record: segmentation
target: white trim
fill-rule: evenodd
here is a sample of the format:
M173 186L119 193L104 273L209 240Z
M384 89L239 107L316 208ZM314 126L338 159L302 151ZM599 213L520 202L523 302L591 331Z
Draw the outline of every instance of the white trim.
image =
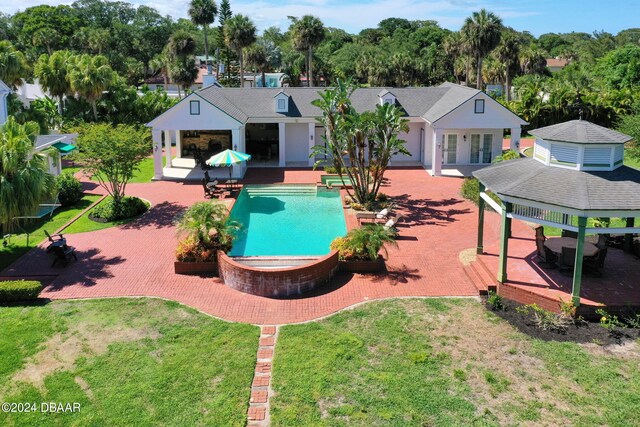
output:
M480 192L480 197L493 209L498 213L501 214L502 212L502 207L494 200L488 195L484 192Z

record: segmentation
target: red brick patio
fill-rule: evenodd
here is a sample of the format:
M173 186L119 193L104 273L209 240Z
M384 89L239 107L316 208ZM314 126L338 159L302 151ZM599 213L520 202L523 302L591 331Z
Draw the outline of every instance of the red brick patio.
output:
M524 303L536 303L549 310L558 311L560 299L567 302L571 301L572 276L563 274L557 269L542 269L536 261L536 250L533 230L521 221L513 220L513 238L509 240L509 254L507 267L508 281L499 287L499 292L506 297ZM622 250L609 248L602 277L584 274L581 289L581 313L587 316L593 315L596 309L606 304L608 311L614 312L627 310L631 307L640 307L640 260L635 256L623 253ZM478 258L494 276L497 277L498 265L499 241L496 235L497 229L495 220L499 215L490 212L493 239L489 238L485 243L485 254Z
M38 276L48 285L41 296L56 299L132 296L153 296L175 300L224 319L259 324L279 324L305 321L325 316L352 305L373 299L409 296L473 296L479 293L465 274L458 257L459 252L475 246L477 209L459 196L460 178L431 178L423 168L399 168L387 171L388 183L381 190L395 198L406 219L400 226L399 248L389 248L388 274L375 276L341 274L320 290L291 299L270 299L244 294L226 287L219 279L173 274L174 251L177 241L173 222L177 214L192 203L203 199L201 185L165 181L146 184L129 184L127 193L149 199L153 205L151 211L136 221L119 227L68 236L69 243L77 248L79 260L65 268L49 268L50 262L42 249L32 250L3 272L3 276ZM317 182L320 172L307 170L250 168L245 182ZM497 238L497 218L489 215L486 234L488 240ZM353 226L353 218L348 218L349 225Z

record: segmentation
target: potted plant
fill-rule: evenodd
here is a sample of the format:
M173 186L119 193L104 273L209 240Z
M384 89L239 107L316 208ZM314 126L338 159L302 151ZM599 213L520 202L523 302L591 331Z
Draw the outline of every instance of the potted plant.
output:
M239 224L228 217L229 212L224 204L214 201L197 202L186 210L178 222L178 231L185 237L179 242L176 252L176 260L174 264L176 274L186 274L217 273L217 260L216 256L218 249L226 252L230 250L235 233L239 228Z
M385 244L391 244L397 246L395 238L396 234L394 230L383 226L379 224L367 224L360 228L354 229L348 232L346 236L336 238L331 244L331 250L338 250L340 269L343 271L355 273L371 273L380 271L384 266L384 258L378 253L382 249L386 252Z

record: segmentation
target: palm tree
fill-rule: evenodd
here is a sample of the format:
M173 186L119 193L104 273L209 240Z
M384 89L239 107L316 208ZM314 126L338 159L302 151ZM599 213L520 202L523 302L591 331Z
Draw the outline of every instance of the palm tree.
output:
M521 42L513 32L509 31L503 35L500 43L496 49L496 58L504 64L506 95L506 100L510 102L511 96L511 78L513 73L519 65L520 46Z
M244 81L244 71L243 50L252 44L256 41L256 28L252 21L246 16L238 14L225 21L225 41L228 46L237 52L239 58L240 72L240 82L239 87L243 87Z
M167 71L172 80L178 85L179 97L181 97L180 88L186 89L190 87L196 79L198 71L195 65L194 55L196 47L196 42L188 31L184 30L179 30L173 33L165 49L167 54L168 64Z
M29 73L29 68L25 57L23 53L15 49L13 45L8 41L0 41L0 79L14 88L22 84L22 78L27 76Z
M188 31L184 30L176 30L171 36L168 43L168 52L174 57L184 57L194 55L196 48L196 43L194 39Z
M526 48L522 50L520 57L522 69L525 74L537 74L544 75L546 71L546 54L542 49L535 45L531 45Z
M44 27L34 32L32 37L32 41L34 46L42 46L46 48L48 54L51 55L52 51L52 45L57 43L59 39L59 33L55 29L48 27Z
M208 27L215 21L215 17L217 13L217 7L214 0L191 0L188 12L192 22L196 25L202 26L204 34L205 56L205 63L207 64L208 74L211 74L211 67L208 61Z
M69 80L69 73L70 63L72 59L72 54L68 51L57 51L50 55L45 54L41 55L35 67L34 72L43 88L53 96L58 98L58 112L62 115L63 97L71 92L71 88Z
M12 226L13 218L33 213L41 202L53 193L55 186L55 180L48 172L46 153L34 153L35 141L40 129L37 123L31 121L20 125L11 115L4 125L0 126L0 189L0 229L8 229Z
M181 97L180 90L181 86L186 95L188 90L194 83L198 75L198 70L193 57L180 57L172 61L168 70L172 80L178 85L179 98Z
M472 16L467 18L461 30L464 41L470 52L472 52L477 62L476 87L481 90L483 89L482 72L482 60L500 43L502 26L502 22L500 18L491 12L487 12L484 8L477 12L473 12Z
M292 36L293 48L299 51L307 53L307 80L309 87L314 86L313 75L313 50L325 39L325 29L322 21L318 18L311 15L306 15L299 19L291 18L293 22L290 28Z
M266 69L270 66L268 55L266 48L262 44L256 43L247 49L246 54L246 59L248 64L256 69L261 73L262 87L266 87L266 78L265 73Z
M69 72L69 78L71 89L92 105L94 120L97 120L97 110L96 101L101 97L103 92L108 89L115 79L116 75L110 66L106 57L99 55L97 56L85 55L78 56L73 62Z
M222 250L226 250L230 249L233 238L240 227L239 223L230 219L228 210L223 203L211 201L196 202L188 209L178 221L177 227L179 232L186 235L187 239L190 239L198 243L202 243L206 247L216 247Z

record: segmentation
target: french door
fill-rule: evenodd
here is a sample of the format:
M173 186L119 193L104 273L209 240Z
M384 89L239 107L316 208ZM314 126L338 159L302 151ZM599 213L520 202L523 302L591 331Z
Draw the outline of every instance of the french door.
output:
M457 134L449 134L445 135L445 139L443 149L443 164L457 164Z
M492 162L493 140L493 134L487 134L481 135L479 134L471 134L470 145L470 163L473 164L480 164L478 163L488 164Z

